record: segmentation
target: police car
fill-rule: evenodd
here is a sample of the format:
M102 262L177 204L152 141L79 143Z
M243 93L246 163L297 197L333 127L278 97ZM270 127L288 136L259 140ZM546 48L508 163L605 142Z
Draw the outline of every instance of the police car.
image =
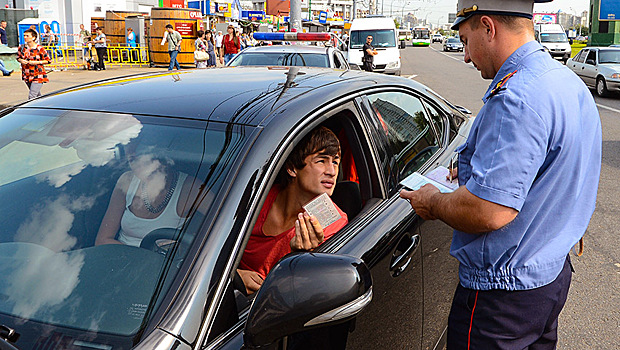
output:
M347 70L351 68L342 52L331 46L316 46L305 43L297 45L277 45L250 47L237 54L228 64L228 66L299 66L331 68ZM318 42L332 40L330 33L254 33L254 39L262 41L271 41L276 42L289 41Z

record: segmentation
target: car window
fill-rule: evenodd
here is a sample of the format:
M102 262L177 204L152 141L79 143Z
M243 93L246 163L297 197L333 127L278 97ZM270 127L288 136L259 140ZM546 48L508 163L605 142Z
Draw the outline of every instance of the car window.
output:
M2 134L0 146L0 197L12 199L0 202L0 273L3 281L0 285L0 324L11 324L8 320L18 318L27 323L41 322L52 332L63 333L77 329L132 341L153 313L179 269L200 224L193 224L212 205L213 195L221 186L248 133L241 127L228 128L222 124L204 121L174 120L124 114L56 110L18 109L0 118ZM111 239L123 244L98 244L99 233L110 228Z
M337 68L345 69L349 68L348 67L346 60L342 54L343 53L337 52L335 53L335 57L337 57L340 62L340 66Z
M440 149L440 144L430 124L421 100L411 95L400 92L385 92L367 96L375 112L387 129L386 136L390 152L395 159L398 167L399 181L417 170Z
M575 58L574 60L580 63L583 63L588 51L587 49L582 49Z
M329 61L328 56L324 54L304 53L287 52L283 53L270 53L249 52L238 54L230 64L230 66L298 66L321 67L329 67Z
M342 63L339 56L337 52L334 52L333 57L334 64L334 68L341 69L343 68Z
M590 50L586 59L586 63L588 63L589 60L591 60L596 63L596 50Z
M423 102L426 108L439 138L439 145L443 144L445 137L446 133L445 120L435 107L426 102Z
M600 52L599 63L604 64L620 64L620 50L602 50L598 52Z

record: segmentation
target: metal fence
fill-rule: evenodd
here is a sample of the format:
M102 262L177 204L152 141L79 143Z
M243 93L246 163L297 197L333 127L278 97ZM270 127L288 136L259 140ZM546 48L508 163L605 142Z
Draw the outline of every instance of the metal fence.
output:
M97 53L94 47L85 45L67 46L69 45L51 45L47 46L43 46L46 50L52 61L47 67L57 69L78 68L87 66L87 61L91 59L98 62ZM124 45L108 45L105 61L106 66L141 66L150 64L150 59L148 49L146 46L129 47Z

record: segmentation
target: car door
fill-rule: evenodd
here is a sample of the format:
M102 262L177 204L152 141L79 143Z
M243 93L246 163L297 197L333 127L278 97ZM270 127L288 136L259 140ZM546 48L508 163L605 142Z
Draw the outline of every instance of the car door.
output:
M568 64L569 69L570 69L581 78L583 79L582 77L582 73L584 62L585 57L586 57L589 50L590 49L582 49L576 56L572 58L570 62Z
M447 131L447 123L442 121L432 122L422 99L406 91L380 91L368 95L360 101L376 144L375 154L385 188L385 198L374 208L375 212L365 218L355 235L337 252L362 257L372 272L374 296L373 302L357 317L353 333L348 337L347 348L354 349L384 348L388 343L390 348L420 349L424 343L435 345L445 327L447 312L445 305L439 309L433 309L433 293L439 294L434 299L450 301L455 285L450 282L446 292L445 283L430 284L442 289L428 292L429 315L434 315L439 322L428 322L437 329L429 332L428 340L424 339L426 301L425 274L427 268L424 262L426 236L429 236L427 256L434 260L429 266L429 272L439 274L437 280L441 280L444 272L454 282L455 270L452 265L442 263L450 258L446 251L451 238L451 229L442 223L434 222L426 228L426 223L415 214L408 202L399 197L400 186L398 182L415 171L424 171L445 152L442 136L438 135L439 127Z
M587 85L591 86L595 86L596 82L596 77L598 73L597 58L598 50L594 49L590 49L586 57L585 62L582 69L582 78Z

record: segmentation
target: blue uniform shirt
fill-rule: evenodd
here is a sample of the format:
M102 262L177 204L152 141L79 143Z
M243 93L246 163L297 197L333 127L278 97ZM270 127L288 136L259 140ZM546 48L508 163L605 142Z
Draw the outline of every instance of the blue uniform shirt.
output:
M473 123L467 142L459 150L458 172L459 182L477 197L520 211L515 219L502 229L479 235L455 231L450 253L460 261L459 274L460 282L464 287L479 290L501 289L508 290L523 290L536 288L552 282L559 274L568 253L584 234L594 210L601 166L601 124L597 109L590 92L579 78L567 68L549 56L536 41L532 41L520 47L505 61L483 98L485 104ZM512 76L502 81L504 77L514 72Z

